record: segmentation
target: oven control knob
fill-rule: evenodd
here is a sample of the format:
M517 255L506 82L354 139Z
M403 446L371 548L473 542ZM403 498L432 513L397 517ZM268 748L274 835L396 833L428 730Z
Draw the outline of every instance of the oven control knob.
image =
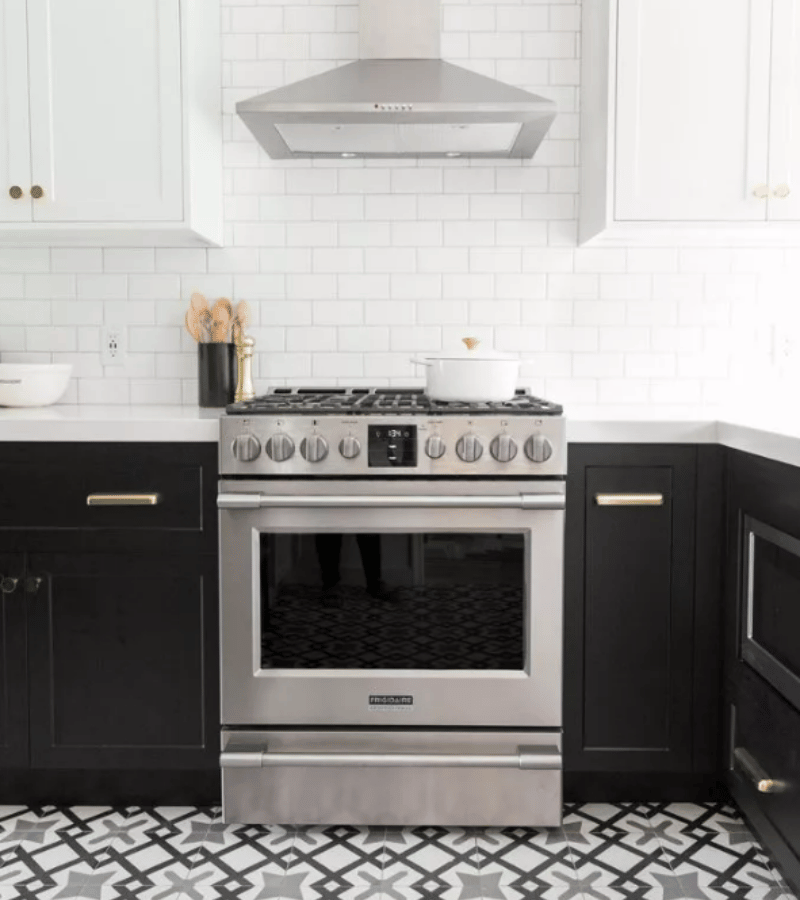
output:
M293 456L295 449L294 443L289 435L283 432L278 432L271 436L266 443L265 450L268 456L274 461L279 463L287 460Z
M456 446L456 450L457 454L462 461L469 463L477 461L483 455L483 446L477 436L470 433L461 436L458 440Z
M339 451L342 457L349 460L357 457L361 450L361 445L357 438L350 436L346 436L339 442Z
M309 462L314 463L322 461L327 457L329 448L326 440L321 435L312 435L302 440L300 449L303 457Z
M530 460L536 463L542 463L547 461L553 454L553 447L550 441L544 435L536 434L528 438L525 443L525 453Z
M490 451L493 458L499 462L504 463L510 462L516 457L518 449L516 442L507 434L502 434L495 437L490 444Z
M427 456L432 459L438 459L442 457L446 451L446 444L440 435L432 435L427 440L425 444L425 451Z
M261 451L261 443L253 434L244 434L236 437L232 444L232 453L237 460L243 462L250 462L255 460L259 455Z

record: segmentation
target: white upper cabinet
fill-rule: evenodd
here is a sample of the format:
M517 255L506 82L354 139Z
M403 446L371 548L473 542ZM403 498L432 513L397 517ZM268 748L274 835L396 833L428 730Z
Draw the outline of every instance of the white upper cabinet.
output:
M0 10L0 179L0 222L25 222L31 219L31 207L29 189L31 184L28 104L26 92L18 89L20 84L25 84L28 70L27 45L20 37L25 35L26 25L26 0L3 0Z
M800 220L800 208L792 187L793 174L800 174L800 81L796 48L800 45L797 0L599 0L584 5L582 93L582 174L579 240L615 243L650 243L657 238L681 241L785 240L790 232L774 225L777 220Z
M0 241L7 243L199 244L220 242L222 225L219 12L218 0L0 0L6 62L0 61L3 97L0 101L0 129L8 122L8 140L0 149L0 169L8 182L0 215ZM21 158L24 198L14 203L9 194Z

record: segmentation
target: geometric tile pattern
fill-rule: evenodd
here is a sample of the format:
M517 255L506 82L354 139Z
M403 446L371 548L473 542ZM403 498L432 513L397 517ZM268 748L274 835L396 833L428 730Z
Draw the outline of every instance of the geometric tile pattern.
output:
M566 804L561 828L487 828L308 826L260 826L222 823L219 810L188 807L128 808L58 807L0 807L0 900L301 900L796 900L733 806L725 803L629 803L625 804Z

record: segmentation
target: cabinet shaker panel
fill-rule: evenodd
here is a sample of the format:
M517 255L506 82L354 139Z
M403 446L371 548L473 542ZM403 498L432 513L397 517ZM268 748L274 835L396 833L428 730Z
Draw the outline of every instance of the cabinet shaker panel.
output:
M598 748L666 748L670 742L670 680L672 676L670 650L672 525L671 472L667 467L617 468L598 467L587 470L586 520L587 524L586 557L585 707L584 746ZM648 507L606 507L597 505L595 496L602 493L645 492L662 494L664 505Z
M208 708L215 691L205 681L214 668L216 648L210 645L215 629L215 559L207 557L181 558L79 554L63 555L31 555L29 568L43 579L39 591L32 600L30 617L31 759L34 767L176 767L207 764L215 751L217 718Z
M31 178L44 191L41 199L33 201L33 219L38 222L179 221L183 214L180 0L28 0L28 37L31 125Z
M770 32L772 0L647 0L619 0L618 15L615 196L617 221L660 221L767 220L767 199L752 195L758 184L766 187L770 103Z
M696 484L697 454L695 447L664 445L570 445L566 528L564 717L566 771L582 773L616 773L627 778L635 773L691 773L701 762L696 740L695 703L702 703L694 682L696 628L695 585Z

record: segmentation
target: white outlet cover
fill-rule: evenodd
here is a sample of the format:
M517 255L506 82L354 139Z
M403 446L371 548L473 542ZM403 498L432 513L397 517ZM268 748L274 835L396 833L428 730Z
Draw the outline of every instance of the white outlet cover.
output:
M115 366L124 366L126 361L127 328L123 325L106 325L101 328L100 350L101 362L104 367Z

